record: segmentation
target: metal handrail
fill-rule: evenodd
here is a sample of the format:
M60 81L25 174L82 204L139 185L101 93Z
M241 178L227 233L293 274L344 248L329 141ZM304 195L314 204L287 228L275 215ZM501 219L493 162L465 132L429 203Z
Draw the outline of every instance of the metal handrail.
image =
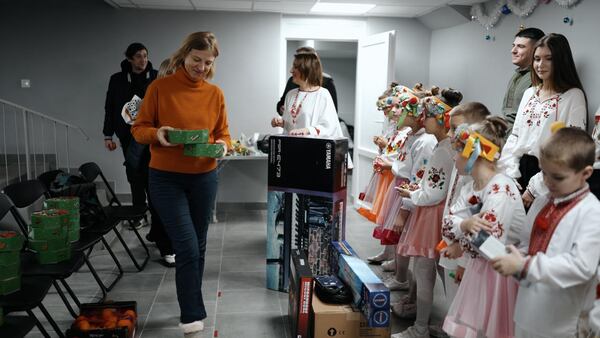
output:
M52 117L23 106L17 104L6 100L0 99L0 103L8 104L18 109L26 111L35 115L54 122L61 124L65 126L76 130L83 136L84 136L86 141L90 139L89 137L81 127L72 124Z

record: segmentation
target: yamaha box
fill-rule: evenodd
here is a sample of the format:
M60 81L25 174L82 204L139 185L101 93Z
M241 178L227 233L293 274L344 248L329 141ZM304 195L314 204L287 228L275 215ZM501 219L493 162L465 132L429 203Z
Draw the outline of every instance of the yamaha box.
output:
M289 309L291 337L298 338L304 338L311 337L311 305L313 290L313 275L309 267L306 255L299 250L292 250L292 261L290 282L289 291Z
M269 189L289 192L308 193L316 191L323 192L336 192L346 188L347 180L348 142L346 138L329 139L316 137L307 137L281 136L270 136L269 165L269 174L268 181Z

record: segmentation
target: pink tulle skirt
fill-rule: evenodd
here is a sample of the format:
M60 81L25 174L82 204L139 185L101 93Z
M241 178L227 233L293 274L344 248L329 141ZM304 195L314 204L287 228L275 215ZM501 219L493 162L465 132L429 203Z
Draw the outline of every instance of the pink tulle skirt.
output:
M488 338L514 338L514 326L513 317L518 287L517 281L511 277L503 277L493 269L490 263L482 258L475 258L469 260L459 288L443 325L443 330L453 337L476 338L484 336Z
M416 206L411 215L404 228L397 247L397 253L402 256L420 256L435 259L439 258L439 253L435 249L441 239L441 228L445 199L437 204L430 206Z

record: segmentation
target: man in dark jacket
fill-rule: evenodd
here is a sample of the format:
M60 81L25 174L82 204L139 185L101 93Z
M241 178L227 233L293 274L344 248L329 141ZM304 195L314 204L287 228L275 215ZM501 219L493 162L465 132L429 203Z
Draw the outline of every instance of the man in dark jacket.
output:
M149 61L147 48L143 44L135 42L129 45L125 53L126 59L121 62L121 71L112 75L109 82L105 105L105 115L103 131L105 146L109 151L115 150L117 146L112 137L114 133L118 137L125 158L131 157L132 150L130 146L137 146L130 132L130 126L124 120L121 114L124 105L132 99L135 94L142 99L148 86L156 77L157 72ZM132 205L142 205L146 203L145 183L145 175L138 170L136 165L130 163L126 165L126 176L131 187ZM140 153L135 156L144 156Z
M338 111L337 94L333 79L329 74L323 73L323 80L322 87L328 90L333 100L336 111ZM290 77L287 82L283 93L279 101L276 106L277 113L281 116L283 115L284 104L287 93L293 89L300 87L292 81L292 77ZM296 53L309 53L317 55L316 50L311 47L301 47L296 50Z

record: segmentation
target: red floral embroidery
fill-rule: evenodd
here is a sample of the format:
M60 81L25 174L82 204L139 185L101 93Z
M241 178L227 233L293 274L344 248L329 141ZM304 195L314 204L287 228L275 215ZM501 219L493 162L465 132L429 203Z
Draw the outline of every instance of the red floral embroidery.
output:
M423 177L424 173L424 169L419 169L416 173L416 177L420 179Z
M496 193L499 192L500 188L500 186L499 185L495 183L495 184L492 185L492 192Z
M468 202L473 205L476 205L480 203L479 198L477 196L473 195L469 198Z

